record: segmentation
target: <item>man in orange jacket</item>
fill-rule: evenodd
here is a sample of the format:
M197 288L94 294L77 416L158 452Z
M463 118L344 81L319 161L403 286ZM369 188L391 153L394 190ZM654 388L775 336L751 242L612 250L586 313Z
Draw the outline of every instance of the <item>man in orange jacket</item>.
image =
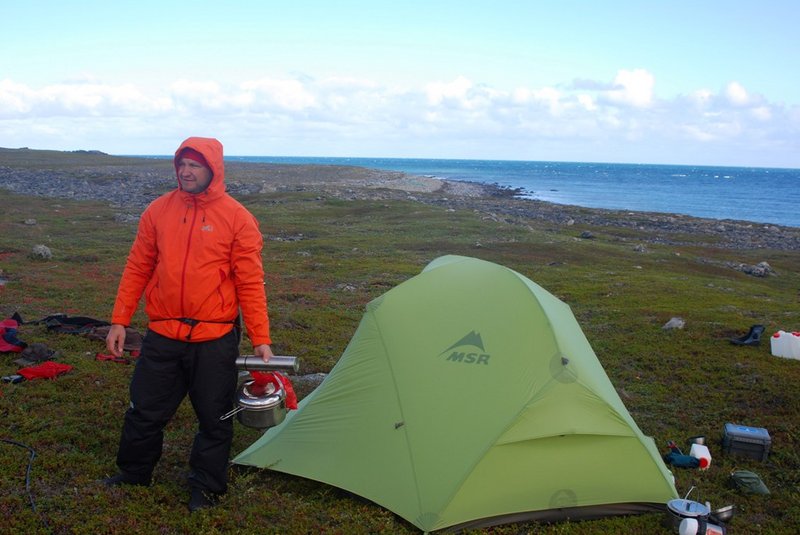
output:
M233 434L233 419L219 420L233 406L238 374L235 364L240 340L239 320L241 316L255 354L267 362L272 355L261 252L263 243L257 219L243 206L226 193L222 143L212 138L190 137L181 144L174 156L178 187L153 201L144 211L118 289L106 343L110 353L121 357L126 331L143 295L149 324L130 384L131 407L126 411L117 457L119 473L103 481L108 485L148 485L162 452L163 430L188 393L199 423L189 461L190 511L214 505L217 497L227 491L227 470Z

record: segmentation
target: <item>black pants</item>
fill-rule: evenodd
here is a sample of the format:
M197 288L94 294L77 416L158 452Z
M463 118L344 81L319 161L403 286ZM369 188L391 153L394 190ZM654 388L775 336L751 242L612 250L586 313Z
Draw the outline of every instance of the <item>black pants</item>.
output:
M220 417L232 408L236 389L237 373L235 362L238 355L238 335L235 329L221 338L206 342L193 343L166 338L152 331L146 332L130 385L131 404L125 415L116 464L126 474L142 481L149 481L162 452L163 431L188 393L200 425L191 450L189 485L215 493L224 493L227 489L227 476L229 457L233 435L233 418L220 421Z

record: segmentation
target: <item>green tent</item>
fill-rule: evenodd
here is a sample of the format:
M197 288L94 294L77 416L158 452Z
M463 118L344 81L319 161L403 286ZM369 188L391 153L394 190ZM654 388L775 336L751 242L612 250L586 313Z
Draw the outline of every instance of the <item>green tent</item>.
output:
M660 510L677 495L673 479L651 438L644 436L622 403L567 305L521 274L495 263L459 256L444 256L433 261L420 273L370 302L355 334L329 376L277 427L271 429L234 459L235 463L267 468L316 480L345 489L379 504L425 531L457 527L481 527L528 520L578 519Z

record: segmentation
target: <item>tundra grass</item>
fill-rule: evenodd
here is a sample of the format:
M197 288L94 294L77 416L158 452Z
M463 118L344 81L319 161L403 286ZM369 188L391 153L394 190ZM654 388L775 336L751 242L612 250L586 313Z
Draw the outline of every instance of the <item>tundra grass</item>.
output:
M586 226L579 228L525 220L500 221L476 210L455 210L404 200L341 200L319 192L296 191L246 196L240 199L258 218L265 238L264 261L275 352L301 357L303 373L328 372L350 342L366 303L416 274L430 261L443 254L467 255L503 264L522 273L569 304L630 413L663 452L669 439L681 443L698 433L707 436L714 460L708 471L674 469L678 492L717 507L734 503L738 511L730 527L736 532L781 534L800 533L800 388L800 362L771 356L768 339L758 347L733 347L727 338L744 334L753 323L765 324L768 332L800 329L800 251L738 251L709 247L650 244L645 233ZM265 470L231 467L230 491L217 508L192 515L187 512L187 456L195 431L191 407L185 402L167 430L163 453L152 488L106 489L98 480L115 472L114 459L132 365L94 359L104 344L80 336L53 334L40 325L23 325L19 336L28 343L42 342L61 352L60 361L74 366L73 371L54 380L0 385L0 467L0 510L8 533L414 533L417 528L365 499L320 483ZM105 204L7 195L0 198L0 317L18 312L28 322L57 312L108 319L120 274L135 231L135 223L116 221L116 211ZM528 533L569 534L670 533L657 514L590 521L502 526L474 533ZM773 449L766 463L722 455L718 440L726 421L769 428ZM772 492L767 496L743 495L729 486L729 473L738 467L759 473ZM731 268L736 263L753 264L767 260L777 273L760 279ZM260 433L237 423L233 452L244 450ZM29 254L37 243L51 248L52 259L36 259ZM15 372L14 354L1 354L2 375ZM9 441L32 447L36 454L30 473L30 497L25 487L30 451ZM667 331L661 327L674 316L686 321L684 329ZM139 312L133 326L144 331L146 318ZM580 238L588 230L594 238Z

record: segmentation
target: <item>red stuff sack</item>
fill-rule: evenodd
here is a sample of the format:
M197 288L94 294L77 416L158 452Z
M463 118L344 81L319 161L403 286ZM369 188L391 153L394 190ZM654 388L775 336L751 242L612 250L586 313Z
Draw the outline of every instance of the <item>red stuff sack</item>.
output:
M28 380L39 378L52 379L59 375L72 371L73 367L69 365L51 361L47 361L39 365L19 369L17 373L23 376Z
M293 410L297 409L297 398L291 382L288 377L278 372L269 372L251 371L250 373L256 385L264 386L271 383L277 388L282 386L286 394L285 402L287 410Z

